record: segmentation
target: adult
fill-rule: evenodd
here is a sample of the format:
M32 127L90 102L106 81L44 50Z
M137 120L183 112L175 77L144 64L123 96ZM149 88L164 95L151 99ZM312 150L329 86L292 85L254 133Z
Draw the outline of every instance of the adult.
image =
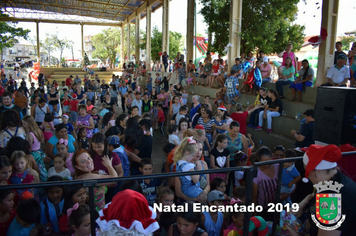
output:
M81 82L81 80L77 74L74 80L74 83L79 85Z
M185 79L187 75L186 68L183 63L184 62L180 62L179 65L178 69L176 70L178 71L177 75L179 80L179 84L181 84L184 79Z
M168 72L166 71L168 66L169 54L168 56L167 52L164 52L162 55L162 61L164 65L164 72Z
M85 94L80 85L79 84L76 88L76 91L74 92L77 96L77 99L79 104L84 104L85 106L85 100L87 95Z
M283 87L284 85L288 85L294 82L295 67L293 66L291 57L287 57L285 61L286 61L284 65L286 66L283 69L282 74L278 81L276 83L276 89L281 98L284 98L283 93Z
M263 62L260 67L259 69L260 69L262 77L262 83L270 82L271 80L271 69L272 69L267 56L263 56Z
M28 100L26 96L24 95L24 91L21 89L20 88L17 92L17 93L14 100L14 104L22 109L22 111L21 111L23 116L25 116L27 113Z
M201 105L199 102L200 97L198 95L194 95L193 97L192 95L192 107L190 111L189 117L192 121L193 116L197 113L198 110Z
M213 66L211 62L207 57L204 62L205 62L205 65L203 67L203 71L201 75L200 74L200 78L202 78L202 83L204 87L205 85L205 79L209 76L210 76L212 69Z
M19 113L21 120L23 117L22 109L18 106L14 105L12 102L13 96L11 92L7 91L6 90L3 94L3 102L1 107L0 108L0 115L6 111L11 109L16 111Z
M273 165L265 165L257 167L257 176L253 180L252 198L252 202L256 205L261 205L264 211L259 213L266 221L273 220L273 214L268 212L268 204L273 203L276 201L275 197L277 188L278 176L278 171L279 167L278 163ZM269 161L273 159L271 150L267 147L261 147L257 153L256 162Z
M271 99L268 100L267 106L265 106L264 111L259 112L259 126L254 130L262 130L263 119L267 119L267 133L273 132L272 131L272 118L274 117L278 117L281 115L282 109L282 103L280 99L278 98L278 94L275 90L271 89L267 92L267 96Z
M334 53L334 66L337 62L337 56L341 54L345 54L346 55L342 50L342 42L338 41L338 43L337 41L335 45L336 51Z
M237 103L235 107L236 107L236 112L233 112L230 116L231 119L238 122L240 125L240 133L246 136L247 134L246 122L247 118L251 113L260 108L260 104L255 106L251 109L244 111L242 109L242 105L241 103Z
M295 130L291 130L291 134L295 137L296 141L296 142L295 146L298 147L302 148L304 147L308 147L312 144L314 144L313 134L314 124L314 111L313 109L309 109L304 112L305 119L306 121L301 127L300 132L298 132Z
M302 91L305 91L305 87L311 87L313 83L314 73L313 67L312 69L309 65L309 64L308 60L304 59L302 62L302 68L299 72L299 76L298 77L290 86L293 96L292 101L296 100L298 101L302 101ZM297 90L299 98L296 99L296 90Z
M126 85L124 80L122 80L119 86L119 92L121 99L121 104L123 112L125 113L125 97L128 91L127 85Z
M53 112L53 107L54 105L58 105L59 103L59 96L58 92L57 92L54 84L52 84L51 87L50 92L48 92L48 99L49 103L48 101L49 107L51 112ZM59 110L59 106L56 107L58 107L56 112L60 111Z
M44 120L45 115L46 113L50 113L50 109L46 102L47 101L43 98L36 97L35 99L35 103L31 108L31 115L35 120L39 127L41 125Z
M75 152L77 149L77 145L73 136L69 134L68 133L66 124L62 123L58 125L57 125L55 129L56 132L55 135L50 138L46 145L46 147L45 151L47 156L52 159L54 158L55 154L57 154L57 147L56 149L57 144L60 139L67 140L68 142L68 153L75 153Z
M119 115L115 121L115 126L117 126L120 130L120 134L119 136L120 140L124 140L125 131L126 127L126 123L129 117L125 114L123 113Z
M349 67L345 65L346 61L346 56L343 54L341 54L337 56L337 63L333 66L330 67L327 73L327 83L322 84L321 86L329 86L346 87L346 84L350 78L350 72Z
M296 67L297 65L297 59L294 53L293 51L292 53L293 45L292 43L289 43L284 51L278 54L278 57L283 58L283 60L282 64L285 65L287 57L291 58L292 65L297 69ZM282 67L281 69L283 69Z
M103 103L106 104L106 109L114 113L115 115L115 105L116 105L114 101L111 98L110 93L106 93L104 98Z
M20 118L19 113L14 110L6 110L8 111L3 112L1 116L0 130L0 147L4 148L5 147L6 147L8 141L13 137L20 137L24 139L25 139L25 131L22 126L22 123Z
M165 114L168 114L168 100L169 96L166 91L165 89L161 89L160 92L160 93L159 95L158 93L157 100L163 104L163 109Z
M303 161L305 169L305 178L302 179L306 182L309 178L313 185L317 184L322 185L322 182L327 181L331 181L335 187L335 183L341 184L343 186L339 190L342 204L340 209L342 210L337 212L342 215L346 215L346 217L342 223L335 229L327 230L319 228L311 217L316 215L316 209L317 196L313 193L309 194L299 205L299 211L295 213L296 217L300 217L307 210L308 221L306 225L310 225L309 231L311 235L329 235L336 236L344 235L349 236L354 235L354 225L356 221L356 213L353 206L356 201L356 183L343 174L337 167L337 163L342 157L340 149L335 145L320 146L318 145L311 145L308 149L303 158ZM288 226L289 235L293 236L300 235ZM334 194L336 192L332 191L324 190L323 193L330 193ZM332 223L326 226L331 227L336 225Z
M103 103L104 98L107 93L108 93L110 88L108 84L106 84L105 80L102 80L102 84L100 85L101 95L100 97L101 101L99 102Z

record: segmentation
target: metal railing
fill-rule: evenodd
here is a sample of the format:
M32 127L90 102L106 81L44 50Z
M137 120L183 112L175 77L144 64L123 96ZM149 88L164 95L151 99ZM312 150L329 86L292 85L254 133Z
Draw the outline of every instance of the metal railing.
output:
M286 162L295 162L303 159L303 157L298 157L272 160L270 161L256 162L254 166L245 166L206 170L190 172L183 172L165 173L141 176L131 176L115 178L84 180L59 181L38 183L34 184L20 184L0 186L0 191L5 190L9 190L31 188L41 188L53 186L64 186L76 184L79 184L89 188L89 201L91 224L91 235L95 236L95 212L94 191L94 187L98 186L98 184L112 182L119 182L129 180L137 180L160 178L166 178L201 174L224 173L235 171L244 171L246 176L246 190L245 203L247 206L252 204L252 200L253 178L257 176L257 168L265 165L282 164ZM281 203L280 195L282 174L283 174L283 165L279 165L277 186L275 199L275 203ZM251 212L247 211L244 216L243 232L243 236L249 236L249 228L250 218L252 214ZM274 212L272 232L272 235L275 235L279 212ZM343 156L350 155L356 155L356 150L351 152L346 152L342 153Z

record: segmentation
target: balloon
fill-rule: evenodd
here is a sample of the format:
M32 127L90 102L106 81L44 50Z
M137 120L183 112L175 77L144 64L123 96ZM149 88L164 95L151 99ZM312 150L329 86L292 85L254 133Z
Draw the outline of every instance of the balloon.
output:
M273 63L276 67L280 67L281 65L279 62L275 61L273 61Z

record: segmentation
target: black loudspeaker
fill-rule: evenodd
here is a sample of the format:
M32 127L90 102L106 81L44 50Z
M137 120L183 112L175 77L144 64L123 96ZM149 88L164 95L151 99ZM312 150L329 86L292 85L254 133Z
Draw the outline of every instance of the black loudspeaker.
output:
M356 88L330 87L319 87L317 90L317 95L315 109L314 137L314 139L325 143L338 145L347 143L354 144L356 143Z

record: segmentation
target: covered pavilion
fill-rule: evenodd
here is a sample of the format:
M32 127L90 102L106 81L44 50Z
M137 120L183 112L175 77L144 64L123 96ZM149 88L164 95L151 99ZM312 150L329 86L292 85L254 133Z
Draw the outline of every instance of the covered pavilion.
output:
M169 51L169 10L170 0L59 0L5 0L1 5L2 11L10 16L1 18L0 21L29 22L36 22L37 48L37 55L40 55L40 45L39 37L40 23L81 24L81 38L82 58L84 58L84 42L83 29L85 25L97 25L117 27L121 28L122 35L124 35L126 27L127 39L126 46L130 41L130 24L135 24L135 55L139 55L140 50L139 47L140 41L139 26L141 19L146 18L146 35L151 35L151 13L161 7L163 8L162 19L162 52ZM336 39L339 0L323 0L322 11L322 18L321 27L326 29L328 33L328 37L320 44L319 51L318 69L316 85L320 85L325 80L327 69L333 64L334 50ZM229 70L234 63L234 58L240 55L240 51L242 11L242 0L231 0L230 17L229 42L233 45L229 48L228 59ZM187 26L186 39L187 59L193 59L194 42L194 32L196 4L196 0L187 0L187 17L186 22ZM147 37L146 44L146 60L147 70L150 70L151 54L151 42L150 37ZM125 47L124 37L121 37L121 58L124 58L124 45ZM127 55L133 54L128 48ZM140 58L136 57L136 64Z

